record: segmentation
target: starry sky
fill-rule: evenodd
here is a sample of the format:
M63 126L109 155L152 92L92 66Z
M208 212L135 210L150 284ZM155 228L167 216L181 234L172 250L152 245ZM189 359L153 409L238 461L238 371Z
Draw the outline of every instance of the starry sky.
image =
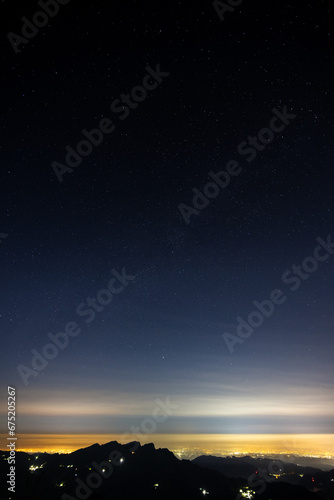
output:
M62 5L44 27L25 29L29 37L15 45L12 33L22 37L23 16L30 20L41 9L36 2L3 2L1 8L1 82L2 86L0 255L1 259L1 429L6 432L7 385L17 388L18 429L21 433L124 432L154 412L157 398L173 402L168 419L158 424L158 433L333 433L333 377L334 313L332 308L334 257L329 241L333 234L333 166L331 148L333 133L333 6L331 0L305 1L302 8L291 2L244 1L225 12L211 2L81 2L74 0ZM32 368L33 353L39 352L68 325L68 344L39 370ZM272 313L243 337L237 336L237 326L264 300L276 299ZM115 127L98 145L82 146L82 157L72 156L79 142L87 139L82 130L96 129L104 118ZM206 189L211 198L204 197L203 190L215 174L230 169L229 181ZM71 149L72 168L65 161L68 145ZM303 262L309 271L296 271ZM134 91L138 101L125 96ZM144 80L151 88L141 91ZM112 282L113 292L104 292ZM44 16L35 18L42 25Z

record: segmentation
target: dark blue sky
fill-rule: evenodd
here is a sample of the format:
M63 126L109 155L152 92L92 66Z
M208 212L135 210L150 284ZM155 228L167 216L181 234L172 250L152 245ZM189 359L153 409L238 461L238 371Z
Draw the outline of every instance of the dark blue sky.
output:
M2 92L3 98L1 191L2 209L0 232L9 236L0 239L1 277L2 384L17 387L19 397L18 422L20 432L125 432L141 418L152 415L156 398L170 397L178 407L159 427L159 432L333 432L333 283L334 255L323 247L320 259L307 261L304 265L315 269L293 292L293 282L284 283L281 276L289 270L288 279L297 275L293 267L302 264L329 235L333 235L332 153L333 9L331 2L306 2L303 11L290 3L270 2L243 3L221 21L211 2L186 5L180 2L112 5L99 1L83 5L71 0L16 54L6 35L10 32L21 34L23 15L30 20L39 8L33 1L14 7L2 5L7 21L2 29ZM104 117L112 120L115 129L59 182L51 163L65 164L66 146L76 147L85 137L81 131L96 129ZM285 300L230 353L223 334L236 335L239 317L245 320L255 308L253 302L269 300L273 290L281 290ZM51 334L61 333L69 322L77 324L77 332L46 366L23 379L17 366L32 370L33 349L41 353ZM203 193L206 185L234 159L241 169L205 208L193 207L194 189ZM98 296L107 302L109 294L111 302L93 315L78 316L77 307ZM144 83L145 74L150 76L145 98L139 89L137 102L111 104ZM117 292L100 293L122 268L132 279L112 282ZM287 123L279 119L273 126L274 109L294 115ZM187 225L180 210L180 203L194 209ZM254 153L243 154L245 141ZM264 142L248 144L261 134ZM163 77L152 76L152 70L165 73Z

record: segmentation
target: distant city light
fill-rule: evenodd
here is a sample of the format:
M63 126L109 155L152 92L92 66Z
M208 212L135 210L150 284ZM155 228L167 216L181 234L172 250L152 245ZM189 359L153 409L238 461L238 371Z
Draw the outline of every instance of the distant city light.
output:
M36 470L43 468L46 462L40 465L41 466L36 465L36 466L33 465L29 467L29 470L33 472Z
M255 492L251 490L250 491L248 487L244 487L244 488L239 490L240 493L242 497L250 500L256 498L254 497L255 493Z

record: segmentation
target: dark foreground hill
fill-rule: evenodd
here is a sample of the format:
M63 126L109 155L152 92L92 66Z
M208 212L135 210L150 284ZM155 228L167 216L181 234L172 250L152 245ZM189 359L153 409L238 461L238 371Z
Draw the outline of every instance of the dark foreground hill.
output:
M315 474L321 471L319 468L302 466L292 463L280 460L275 460L268 458L253 458L249 456L237 457L219 457L207 455L203 455L192 460L192 463L220 472L226 476L232 478L232 477L236 478L241 477L246 479L257 470L261 470L269 476L273 476L278 474L281 476L291 474L299 475L300 474Z
M281 460L265 458L253 458L248 456L242 457L220 457L204 455L194 459L192 463L218 472L229 478L240 478L247 479L248 486L256 492L261 500L268 498L276 499L276 493L280 491L282 496L286 497L286 492L292 492L293 488L281 483L287 483L290 485L303 486L308 490L322 495L326 498L334 499L334 470L325 471L309 466L302 466L295 463L287 462Z
M68 454L51 454L42 453L34 455L20 452L16 454L16 493L9 496L5 478L9 471L8 453L3 452L0 464L1 481L0 500L11 498L17 500L126 500L130 499L187 500L207 498L211 500L239 500L251 494L251 489L244 479L227 478L219 472L186 460L178 460L168 449L155 449L153 444L141 445L135 442L122 445L116 442L111 442L101 446L97 444ZM270 484L260 496L255 496L261 500L273 499L296 500L328 500L328 496L312 493L301 485L280 484Z

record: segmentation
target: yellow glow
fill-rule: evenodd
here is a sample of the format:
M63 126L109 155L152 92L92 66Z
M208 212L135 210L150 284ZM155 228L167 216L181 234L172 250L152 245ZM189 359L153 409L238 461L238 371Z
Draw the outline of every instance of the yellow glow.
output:
M334 459L334 434L276 434L183 434L151 434L140 440L142 445L149 442L153 442L157 448L161 447L168 448L181 458L189 454L198 455L205 453L220 455L267 454L273 453L292 454ZM124 436L116 434L101 434L97 435L85 434L70 435L34 434L17 434L17 451L23 451L33 453L39 452L60 453L69 453L83 447L88 447L95 443L104 444L114 440L124 444L132 439L124 440ZM3 434L1 443L6 443L7 435ZM134 436L134 440L140 439Z

